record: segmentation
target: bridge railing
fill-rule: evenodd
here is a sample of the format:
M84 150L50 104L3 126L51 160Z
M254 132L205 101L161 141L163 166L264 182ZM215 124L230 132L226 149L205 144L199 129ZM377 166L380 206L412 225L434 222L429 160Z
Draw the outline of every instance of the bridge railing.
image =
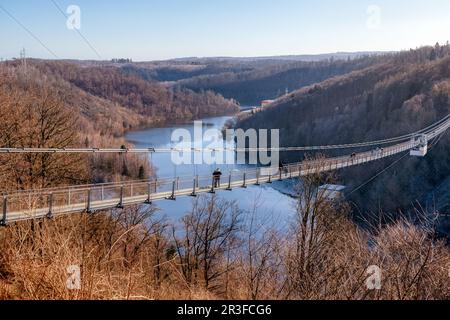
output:
M195 194L199 192L214 191L215 187L212 175L203 175L201 176L146 180L65 187L40 190L24 191L7 194L0 203L0 221L15 221L74 212L91 211L117 207L129 204L135 204L165 198L173 199L180 195ZM225 172L220 179L220 189L242 187L249 185L306 175L316 172L331 171L365 163L383 158L406 151L416 146L412 141L389 147L382 150L375 150L339 157L291 164L284 166L282 170L265 168L250 168L240 171Z

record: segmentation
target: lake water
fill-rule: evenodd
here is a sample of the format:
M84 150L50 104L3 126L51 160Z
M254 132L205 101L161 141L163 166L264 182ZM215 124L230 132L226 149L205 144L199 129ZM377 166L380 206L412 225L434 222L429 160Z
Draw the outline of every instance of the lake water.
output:
M275 182L271 185L253 186L246 188L235 189L231 191L217 191L217 196L237 203L240 209L250 213L256 208L259 217L267 219L281 228L286 225L295 208L296 200L277 190L284 190L294 186L296 180L291 181ZM242 171L249 166L228 164L224 165L207 164L190 165L192 164L173 165L172 154L152 154L149 159L155 169L158 179L180 177L193 177L197 175L210 175L216 168L220 168L226 177L230 171L237 172ZM161 128L154 128L131 132L126 135L126 139L138 148L153 148L192 147L181 142L176 144L171 141L173 130L185 129L191 133L193 142L204 147L211 146L210 142L202 142L201 136L194 140L194 123L189 124L172 126ZM168 219L177 221L191 209L193 199L189 197L180 197L175 201L159 201L155 204ZM225 124L232 117L216 117L214 118L203 119L203 131L211 129L221 130ZM222 139L216 147L231 146L235 142L224 142Z

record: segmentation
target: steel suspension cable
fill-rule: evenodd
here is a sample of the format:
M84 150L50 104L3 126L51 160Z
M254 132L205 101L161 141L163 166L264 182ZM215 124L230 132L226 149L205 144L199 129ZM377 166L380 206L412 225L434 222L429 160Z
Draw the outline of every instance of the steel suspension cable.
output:
M242 152L272 151L285 152L311 151L347 149L368 147L381 146L398 142L403 142L422 134L430 134L434 135L436 131L446 131L450 125L450 114L437 122L421 130L405 135L393 138L359 143L335 145L296 147L262 148L174 148L156 148L134 149L122 149L80 148L0 148L0 153L151 153L191 152L223 152L227 151Z

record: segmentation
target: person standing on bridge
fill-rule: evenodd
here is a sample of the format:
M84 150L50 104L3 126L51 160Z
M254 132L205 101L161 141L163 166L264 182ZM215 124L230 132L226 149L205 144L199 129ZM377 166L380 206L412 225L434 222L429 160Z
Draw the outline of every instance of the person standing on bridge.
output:
M282 173L287 173L288 171L287 166L286 168L284 164L280 159L279 164L279 172Z
M213 173L213 180L214 188L220 188L220 182L222 174L221 170L218 167Z

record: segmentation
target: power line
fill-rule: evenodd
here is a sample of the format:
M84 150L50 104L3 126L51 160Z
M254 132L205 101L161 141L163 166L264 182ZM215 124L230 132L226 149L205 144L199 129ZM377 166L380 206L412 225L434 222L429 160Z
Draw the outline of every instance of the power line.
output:
M368 180L356 188L348 194L347 193L347 197L353 194L361 189L373 181L381 175L386 172L393 167L407 156L408 156L408 153L407 153L401 157L390 165L375 175L373 176ZM434 140L430 143L429 150L430 150L434 148L440 141L445 134L445 132L443 132L434 138ZM424 195L423 193L421 197Z
M0 4L0 9L3 11L12 19L21 27L43 47L52 55L57 59L59 59L57 55L50 49L30 30L23 24L13 15L1 5Z
M387 171L398 163L402 160L407 156L410 154L406 153L404 155L392 163L392 164L385 168L381 171L362 184L356 188L351 192L347 195L347 197L358 191L373 181L381 175Z
M101 55L99 53L90 42L81 32L78 28L74 28L75 30L84 41L91 49L97 56L100 59L102 59ZM68 19L68 17L64 11L62 9L56 2L55 0L50 0L62 15L67 19Z

